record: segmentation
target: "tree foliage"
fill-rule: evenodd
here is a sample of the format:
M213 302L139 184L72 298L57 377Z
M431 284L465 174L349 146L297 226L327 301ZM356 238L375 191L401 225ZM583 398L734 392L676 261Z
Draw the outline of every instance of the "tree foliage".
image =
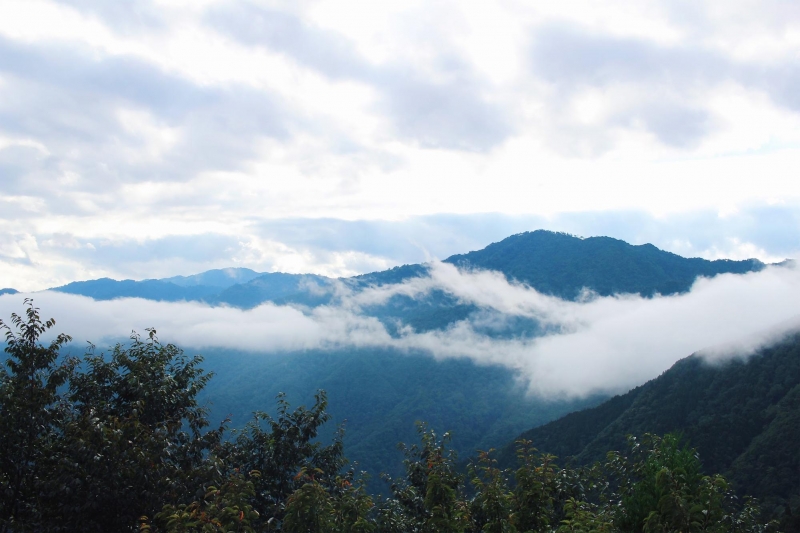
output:
M212 376L200 369L201 357L187 357L175 345L160 343L153 329L143 338L134 334L128 344L115 346L109 354L97 354L92 345L82 359L60 355L70 338L62 334L43 344L55 321L43 319L30 301L24 314L0 325L6 334L6 361L0 375L0 532L57 531L240 532L284 531L288 533L449 532L455 533L552 532L766 532L774 525L761 523L758 508L751 499L739 506L724 476L702 474L698 455L675 435L629 438L626 451L609 453L605 462L582 468L559 467L554 456L538 452L529 441L518 441L516 470L500 468L491 451L481 452L466 476L461 472L447 432L441 436L423 424L418 425L419 443L400 447L405 456L403 476L389 480L389 496L376 498L365 491L366 475L348 467L342 448L343 429L326 444L319 439L319 430L329 419L326 395L320 390L312 406L291 409L283 394L278 397L276 416L260 412L241 431L228 431L225 422L213 429L196 397Z

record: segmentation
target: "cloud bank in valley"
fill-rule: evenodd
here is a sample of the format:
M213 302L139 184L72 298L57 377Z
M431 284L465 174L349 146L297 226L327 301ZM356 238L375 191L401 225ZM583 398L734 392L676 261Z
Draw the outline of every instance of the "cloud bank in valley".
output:
M701 350L713 361L745 355L800 326L800 270L792 266L771 268L745 275L723 275L697 281L689 293L666 297L644 298L634 295L590 297L578 302L561 300L509 281L494 271L463 272L448 264L433 263L429 276L356 292L339 285L336 303L311 309L265 304L251 310L207 306L196 303L170 303L133 299L97 301L84 297L52 292L36 293L35 302L45 316L58 319L57 331L69 333L77 341L90 340L98 345L151 326L157 328L162 339L192 350L226 348L263 353L312 349L335 350L351 348L395 349L401 351L421 351L437 358L467 358L479 364L501 365L514 370L534 394L549 397L581 396L597 392L621 392L656 376L679 359ZM471 319L460 321L443 330L418 332L407 327L391 335L380 321L363 310L367 306L381 305L397 294L420 299L437 289L500 318L528 317L548 326L549 333L542 337L496 337L483 334ZM0 296L0 317L22 311L22 295Z

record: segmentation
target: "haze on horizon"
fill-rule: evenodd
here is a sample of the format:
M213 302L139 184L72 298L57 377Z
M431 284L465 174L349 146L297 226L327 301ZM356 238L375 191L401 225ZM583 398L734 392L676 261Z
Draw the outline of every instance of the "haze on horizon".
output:
M769 262L795 256L800 248L800 102L799 93L800 4L779 1L637 2L436 2L157 0L112 3L99 0L5 0L0 5L0 273L1 284L29 292L91 277L158 278L236 265L259 270L349 275L466 252L520 231L545 228L586 236L607 235L638 244L647 242L685 256L756 258Z

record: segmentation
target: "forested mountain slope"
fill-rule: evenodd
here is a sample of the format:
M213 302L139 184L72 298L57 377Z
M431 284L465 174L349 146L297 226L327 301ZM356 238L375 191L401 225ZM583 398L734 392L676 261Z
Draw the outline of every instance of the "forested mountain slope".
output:
M765 264L753 259L739 261L725 260L710 261L699 258L686 258L659 249L651 244L631 245L621 240L605 237L592 237L583 239L562 233L538 230L514 235L480 250L450 257L444 261L465 268L475 268L500 271L507 277L529 285L540 292L570 299L577 297L583 287L587 287L601 295L620 293L638 293L647 297L657 293L666 295L687 291L699 275L709 277L724 273L744 273L761 270Z
M243 353L222 350L204 350L205 365L216 374L200 397L211 402L212 418L216 420L230 415L233 427L240 427L250 420L255 409L272 409L276 395L281 392L295 405L311 403L318 389L326 390L330 402L329 411L336 423L345 422L345 450L348 458L359 463L360 467L375 474L387 472L397 476L401 471L401 455L396 447L397 443L414 441L416 437L415 422L424 421L439 432L452 431L454 447L464 458L480 448L487 449L512 438L524 428L545 423L574 410L596 404L606 397L598 396L581 400L541 401L526 394L525 388L515 381L514 371L497 366L481 366L467 360L450 359L438 361L424 353L407 353L386 349L352 349L265 354ZM386 486L375 476L371 487L377 491L385 491Z
M396 442L414 439L414 421L427 420L437 430L454 432L454 446L465 455L477 449L494 447L526 429L599 402L606 397L554 402L529 396L513 370L496 366L482 366L466 360L432 358L429 352L393 349L387 346L362 347L333 345L301 351L266 349L259 353L245 353L231 349L201 349L216 377L202 394L218 420L231 413L233 426L241 427L254 411L272 405L275 395L284 391L293 404L308 402L319 388L326 390L331 400L331 413L336 421L347 419L346 454L374 473L397 467ZM548 293L573 298L583 286L603 294L640 290L644 295L668 291L665 284L673 283L675 291L687 290L697 275L756 270L764 266L756 261L733 262L687 259L647 246L634 246L609 238L582 239L563 234L540 231L513 236L479 251L446 260L465 268L491 268ZM308 308L328 303L336 304L336 290L358 292L368 287L399 283L428 274L429 265L407 265L385 271L339 280L310 275L237 271L232 275L214 271L195 276L138 282L105 280L75 283L56 289L101 299L129 296L171 301L185 299L249 309L266 301L301 306L302 313L313 314ZM479 335L507 339L532 338L545 333L535 318L489 312L439 287L423 294L399 292L387 300L358 307L359 317L377 318L390 335L398 336L404 331L443 333L453 324L463 320Z
M686 258L661 250L650 244L636 246L608 237L583 238L542 230L514 235L477 251L449 257L443 261L467 269L497 270L510 279L527 284L541 292L569 299L577 298L584 287L601 294L638 293L648 297L654 294L672 294L687 291L698 276L712 276L723 273L744 273L761 270L765 264L753 259L740 261ZM83 295L98 299L133 297L165 301L192 300L249 308L268 301L313 306L330 303L332 279L311 274L257 273L248 269L223 269L194 275L142 281L103 279L72 283L51 290ZM345 285L356 291L369 287L400 283L409 279L427 275L430 268L422 263L341 279ZM470 309L455 308L455 303L440 295L434 298L436 306L442 306L455 317L463 317ZM412 319L417 303L399 301L391 302L396 308L393 313ZM416 320L424 327L443 322L432 317ZM423 307L431 305L429 300L418 312L430 315Z
M710 364L700 356L694 355L680 361L656 379L590 409L573 413L555 421L523 433L520 438L531 440L538 449L581 464L587 464L603 458L607 450L623 448L628 434L681 432L690 445L697 447L707 472L723 472L735 483L737 488L763 500L765 508L779 515L789 506L794 514L800 513L800 366L800 334L795 334L745 359L735 359L721 364ZM515 445L511 442L500 453L501 462L509 466L513 464Z

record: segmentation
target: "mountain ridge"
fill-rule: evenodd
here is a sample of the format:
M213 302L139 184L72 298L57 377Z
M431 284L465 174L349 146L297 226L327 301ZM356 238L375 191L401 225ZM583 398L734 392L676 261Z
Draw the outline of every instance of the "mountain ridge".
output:
M580 237L543 230L537 230L513 235L479 250L451 256L442 261L466 270L481 269L501 272L510 280L525 284L540 292L568 299L578 299L585 287L602 296L624 293L636 293L648 297L658 294L668 295L688 291L699 276L711 277L724 273L742 274L762 270L766 265L757 259L739 260L722 259L711 261L700 258L687 258L659 249L652 244L634 245L609 237ZM313 274L259 273L249 269L216 269L192 275L139 281L102 279L75 282L50 289L102 299L121 297L139 297L172 301L199 301L214 305L228 305L247 309L266 302L312 306L328 303L331 299L322 294L334 284L334 278ZM354 290L397 283L424 276L429 272L429 264L407 264L384 270L338 279ZM231 283L223 287L218 280L213 286L208 280L225 278L225 273L234 270L239 277L227 275ZM160 289L164 293L159 297L153 296Z
M564 461L584 465L603 460L606 451L625 448L626 435L681 433L690 446L697 448L707 472L721 472L734 482L737 488L763 500L773 516L780 516L789 507L794 514L800 514L800 455L796 449L800 438L800 333L794 332L745 358L736 357L722 363L713 363L697 353L679 361L655 379L591 408L571 413L556 420L522 433L517 439L530 440L541 452L554 454ZM516 444L512 441L500 449L498 459L501 466L514 466Z

